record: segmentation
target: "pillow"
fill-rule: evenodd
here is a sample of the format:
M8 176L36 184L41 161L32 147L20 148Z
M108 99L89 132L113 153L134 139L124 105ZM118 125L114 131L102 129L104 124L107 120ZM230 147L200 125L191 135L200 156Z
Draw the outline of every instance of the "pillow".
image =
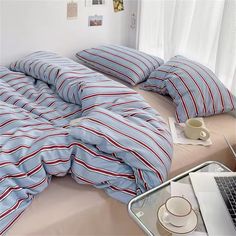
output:
M88 66L107 74L111 75L127 82L132 85L135 85L147 79L151 72L165 62L161 59L133 49L121 46L108 45L106 46L102 46L81 51L76 54L77 58Z
M151 90L164 95L170 95L177 107L176 112L176 117L179 122L185 122L188 118L197 117L209 116L235 110L236 104L236 99L220 81L212 71L206 67L200 64L181 56L175 56L166 63L151 73L151 74L147 81L143 84L142 88L146 90Z

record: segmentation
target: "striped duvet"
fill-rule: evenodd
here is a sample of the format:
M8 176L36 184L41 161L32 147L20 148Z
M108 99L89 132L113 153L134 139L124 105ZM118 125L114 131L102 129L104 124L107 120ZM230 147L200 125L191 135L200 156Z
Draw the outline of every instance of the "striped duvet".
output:
M104 76L68 59L60 57L53 53L43 52L36 52L12 64L11 70L0 66L0 170L0 234L4 233L22 213L31 202L34 196L44 190L49 184L52 176L63 176L70 174L79 184L88 184L103 189L112 197L126 203L136 195L162 183L166 178L171 164L172 152L172 140L167 126L158 113L151 108L136 92ZM80 117L76 126L69 125L71 121Z

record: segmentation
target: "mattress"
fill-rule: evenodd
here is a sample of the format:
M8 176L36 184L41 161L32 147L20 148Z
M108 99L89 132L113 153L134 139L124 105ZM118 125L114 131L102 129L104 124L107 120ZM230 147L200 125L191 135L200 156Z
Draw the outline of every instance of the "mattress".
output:
M107 196L103 191L90 186L78 185L75 181L68 177L54 177L50 186L42 193L36 197L31 205L16 222L12 228L8 231L7 235L145 235L142 231L128 216L127 206ZM223 135L227 137L229 141L232 145L236 145L236 118L230 114L223 114L210 117L204 118L205 124L210 131L213 144L209 147L185 145L174 145L174 156L169 177L170 178L197 165L206 161L219 161L235 171L236 163L228 147ZM148 103L162 115L167 120L169 116L174 116L175 108L171 100L167 97L162 96L155 93L142 90L137 86L133 88L144 97Z

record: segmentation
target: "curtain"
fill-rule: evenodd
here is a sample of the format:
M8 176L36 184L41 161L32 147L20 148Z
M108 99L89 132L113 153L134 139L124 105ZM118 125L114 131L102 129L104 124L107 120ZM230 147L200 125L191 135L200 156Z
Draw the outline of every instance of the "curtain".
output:
M177 55L182 55L201 63L213 70L221 81L236 95L236 0L140 0L138 43L139 50L155 55L159 56L167 60L171 57Z

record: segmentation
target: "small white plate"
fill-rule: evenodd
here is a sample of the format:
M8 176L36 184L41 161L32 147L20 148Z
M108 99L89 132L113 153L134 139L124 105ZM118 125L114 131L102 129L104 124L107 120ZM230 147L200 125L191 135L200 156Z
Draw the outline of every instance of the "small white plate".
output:
M196 229L198 221L196 213L195 213L193 209L189 216L190 218L187 225L181 227L177 227L169 223L165 223L162 219L163 216L166 209L164 203L159 209L157 215L160 223L165 230L171 233L182 234L186 234L191 232Z

